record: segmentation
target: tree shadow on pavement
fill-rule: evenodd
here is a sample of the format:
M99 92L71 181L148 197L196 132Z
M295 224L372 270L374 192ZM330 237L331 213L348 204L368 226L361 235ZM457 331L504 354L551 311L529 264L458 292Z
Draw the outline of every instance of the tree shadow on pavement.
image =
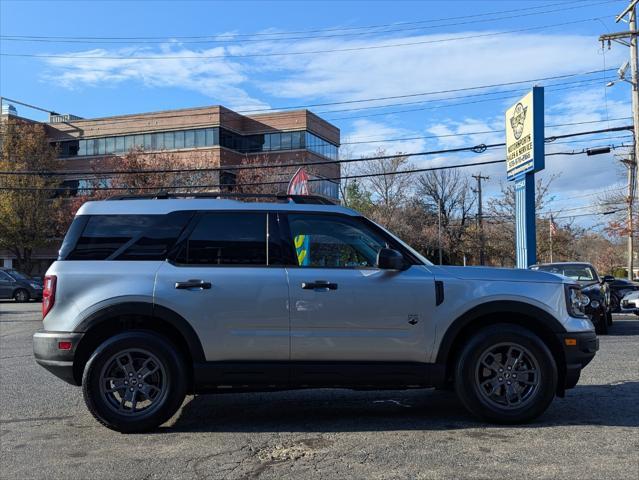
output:
M453 393L431 390L391 391L373 391L367 392L332 389L298 390L283 392L228 394L196 396L184 406L178 419L172 427L163 427L158 431L171 432L180 431L199 432L329 432L443 430L466 428L492 427L477 420L466 411ZM635 414L639 400L639 382L621 382L608 385L584 385L568 391L565 399L556 398L546 413L534 422L509 428L538 428L574 425L593 425L639 427L639 415Z

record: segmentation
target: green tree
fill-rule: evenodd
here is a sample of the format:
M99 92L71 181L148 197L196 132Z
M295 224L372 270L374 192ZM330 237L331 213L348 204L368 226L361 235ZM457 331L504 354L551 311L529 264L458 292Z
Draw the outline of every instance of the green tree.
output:
M42 172L40 175L0 175L0 249L8 250L16 257L19 268L30 274L34 266L32 256L35 249L51 246L59 234L53 213L57 211L60 200L52 189L58 186L58 182L47 173L61 168L56 151L49 142L43 125L10 119L2 124L2 154L0 160L0 170L17 172L24 171Z
M365 214L369 213L373 207L373 203L371 199L371 192L366 189L361 183L354 179L353 181L349 182L343 193L343 199L342 199L344 206L351 208Z

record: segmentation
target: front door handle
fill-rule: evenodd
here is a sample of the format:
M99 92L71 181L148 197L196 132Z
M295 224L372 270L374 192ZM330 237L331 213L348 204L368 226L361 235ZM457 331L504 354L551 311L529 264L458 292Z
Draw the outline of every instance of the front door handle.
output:
M175 289L199 289L201 290L206 289L210 289L212 285L211 283L203 280L195 279L179 282L175 283Z
M303 282L301 285L302 289L320 289L335 290L339 287L337 284L322 280L318 280L314 282Z

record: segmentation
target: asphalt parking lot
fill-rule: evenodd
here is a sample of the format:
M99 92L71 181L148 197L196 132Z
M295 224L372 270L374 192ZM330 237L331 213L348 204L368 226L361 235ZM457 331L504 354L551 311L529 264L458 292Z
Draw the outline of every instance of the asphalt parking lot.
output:
M563 399L558 399L535 424L507 428L485 425L468 415L452 393L431 390L387 392L360 392L326 390L188 397L183 407L170 422L152 434L124 435L102 428L85 409L80 389L62 383L35 363L31 353L31 335L40 325L39 304L0 303L0 478L13 479L207 479L355 478L360 479L510 478L639 479L639 316L616 316L610 335L601 338L601 350L583 374L580 384Z

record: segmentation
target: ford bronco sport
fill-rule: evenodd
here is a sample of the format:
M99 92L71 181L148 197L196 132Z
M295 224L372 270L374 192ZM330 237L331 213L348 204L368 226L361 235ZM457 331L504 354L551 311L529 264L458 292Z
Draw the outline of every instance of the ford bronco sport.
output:
M88 409L104 426L123 432L147 431L170 419L189 393L275 390L301 388L399 389L453 386L465 408L486 421L509 424L530 421L544 412L556 395L561 396L578 382L581 370L594 356L599 344L591 323L584 313L585 300L577 283L554 274L526 270L435 266L395 236L353 210L330 204L317 197L277 197L270 201L251 202L216 198L168 198L156 199L118 199L84 203L65 237L58 259L46 273L43 303L43 329L34 334L34 355L39 364L73 385L81 386Z

